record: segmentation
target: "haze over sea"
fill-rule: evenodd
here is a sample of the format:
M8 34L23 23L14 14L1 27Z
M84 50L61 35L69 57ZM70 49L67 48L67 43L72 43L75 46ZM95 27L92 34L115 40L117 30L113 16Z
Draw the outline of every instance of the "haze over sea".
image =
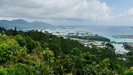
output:
M93 25L89 26L68 26L74 28L74 30L79 30L88 31L94 34L97 34L108 38L112 41L121 42L133 42L133 39L124 39L126 38L122 39L118 38L113 38L112 35L133 35L133 28L130 28L133 26L103 26L99 25L101 26L96 25Z

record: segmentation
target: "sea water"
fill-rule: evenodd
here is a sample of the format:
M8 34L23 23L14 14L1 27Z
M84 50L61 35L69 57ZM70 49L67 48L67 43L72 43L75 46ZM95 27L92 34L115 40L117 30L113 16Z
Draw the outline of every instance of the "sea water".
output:
M94 34L99 34L97 35L103 36L110 39L111 41L120 42L133 42L133 39L129 39L125 38L127 39L123 38L124 39L120 38L115 38L111 36L116 35L133 35L133 30L132 26L108 26L94 25L90 25L86 26L66 26L69 27L74 28L72 29L66 30L70 32L73 31L77 31L78 30L82 31L86 31L90 32ZM128 51L124 49L123 44L113 44L115 48L117 53L122 53L120 54L127 53Z
M125 38L127 39L123 38L124 39L120 38L115 38L111 36L116 35L133 35L133 28L130 28L133 26L102 26L98 25L100 26L93 25L95 26L90 25L92 26L87 25L89 26L75 26L75 30L84 30L94 33L92 34L97 34L108 38L112 41L121 42L133 42L133 39L129 39Z

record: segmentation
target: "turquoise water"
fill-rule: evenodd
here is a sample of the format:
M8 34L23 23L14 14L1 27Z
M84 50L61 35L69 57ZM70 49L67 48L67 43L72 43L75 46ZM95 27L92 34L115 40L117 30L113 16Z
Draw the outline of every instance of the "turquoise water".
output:
M133 39L126 39L114 38L111 36L116 35L133 35L133 28L130 28L133 26L67 26L67 28L63 29L58 29L54 31L58 31L63 33L67 33L65 34L69 33L74 32L78 30L83 31L88 31L94 34L97 34L108 38L112 41L121 42L133 42ZM115 49L116 53L117 53L124 54L122 53L127 53L128 51L124 49L123 44L113 44L116 50Z
M130 28L133 26L79 26L74 28L76 29L74 30L83 30L91 32L94 34L97 34L108 38L112 41L121 42L133 42L133 39L126 39L114 38L111 36L116 35L133 35L133 28ZM124 49L123 44L113 44L116 50L114 51L117 53L123 54L128 52L128 51Z
M100 35L108 38L112 41L121 42L133 42L133 39L127 39L113 38L112 35L133 35L133 28L130 28L133 26L75 26L75 30L85 30L91 32L95 34L99 34Z
M121 54L128 53L129 51L124 49L123 44L113 44L113 45L115 48L116 49L115 52Z

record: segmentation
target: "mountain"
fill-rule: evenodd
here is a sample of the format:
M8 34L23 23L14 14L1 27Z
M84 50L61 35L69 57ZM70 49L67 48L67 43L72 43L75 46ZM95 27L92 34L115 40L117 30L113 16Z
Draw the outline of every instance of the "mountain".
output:
M57 27L48 23L35 21L33 22L28 22L22 19L18 19L16 20L9 21L7 20L0 20L0 26L3 27L7 29L11 29L15 27L17 27L19 29L50 29L55 28Z

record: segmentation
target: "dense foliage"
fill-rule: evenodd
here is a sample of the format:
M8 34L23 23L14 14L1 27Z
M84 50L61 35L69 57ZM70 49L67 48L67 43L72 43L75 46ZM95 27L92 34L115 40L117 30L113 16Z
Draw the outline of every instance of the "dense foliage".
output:
M111 40L107 38L102 36L97 35L89 36L80 36L74 35L72 36L67 36L69 37L82 39L88 40L101 41L105 41L109 42Z
M125 49L129 50L133 50L133 43L125 43L127 42L123 43Z
M129 53L126 55L116 54L114 48L112 44L108 43L105 44L105 47L102 48L98 47L92 45L92 48L86 47L85 47L80 43L78 41L67 39L65 39L62 37L55 36L46 32L43 33L43 32L35 30L27 31L28 32L21 31L17 31L17 29L13 30L7 30L3 28L0 28L0 34L1 32L0 41L0 75L113 75L118 74L125 75L129 75L133 74L133 70L132 67L130 66L133 66L132 62L133 56L133 52Z

